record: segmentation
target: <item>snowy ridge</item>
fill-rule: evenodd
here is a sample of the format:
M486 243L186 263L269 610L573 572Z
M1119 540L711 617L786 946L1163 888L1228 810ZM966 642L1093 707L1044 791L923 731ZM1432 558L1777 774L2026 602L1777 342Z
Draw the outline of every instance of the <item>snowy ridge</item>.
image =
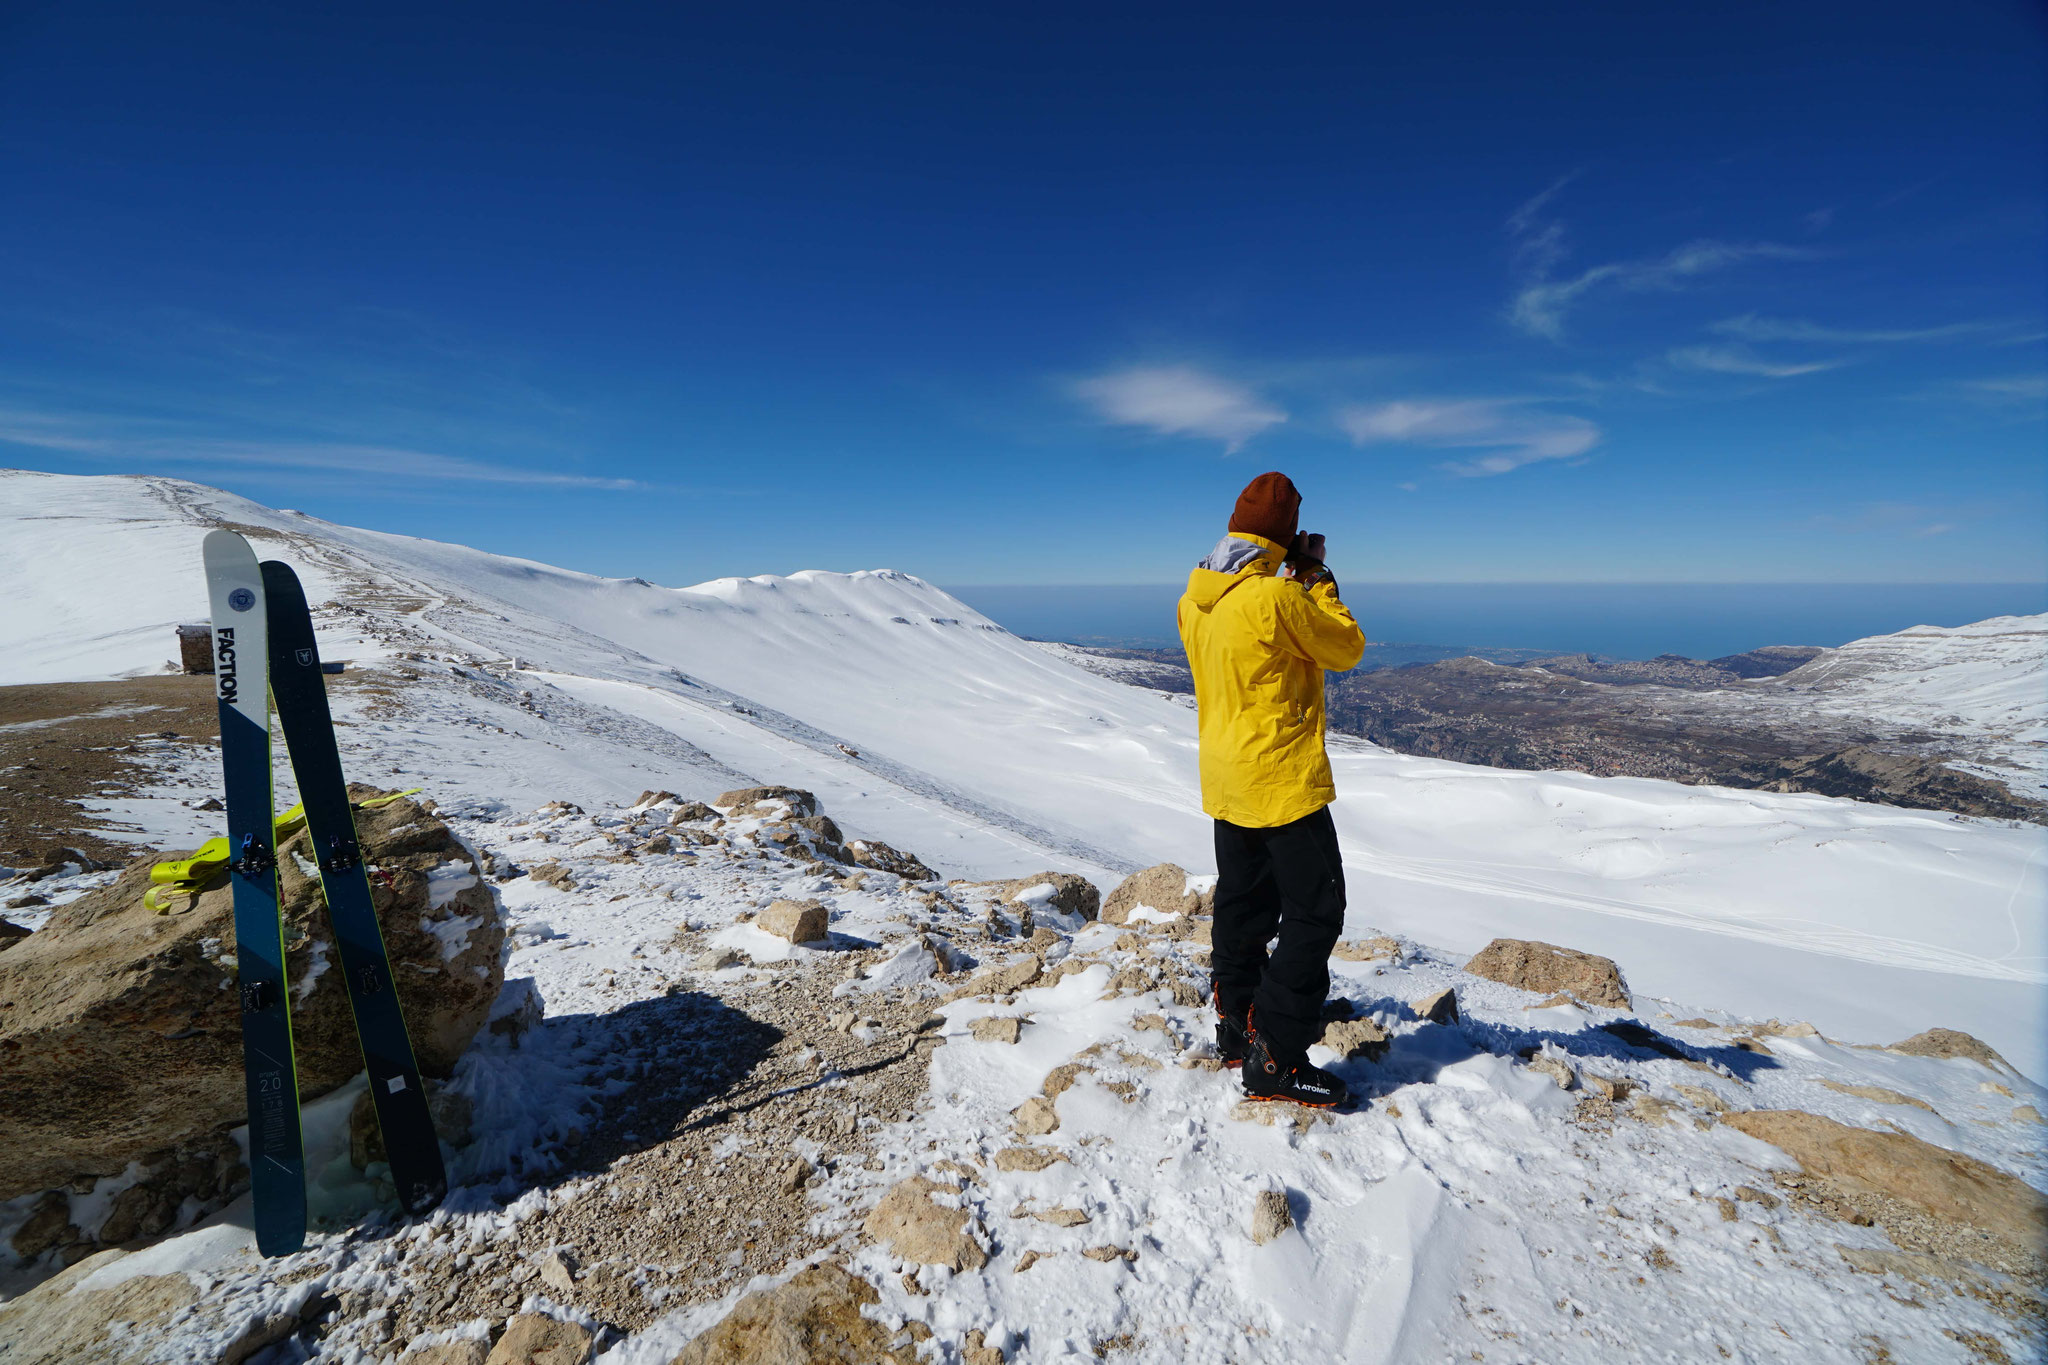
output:
M1210 830L1199 809L1193 717L1185 707L1067 665L909 574L808 572L668 589L634 579L606 579L446 544L331 525L175 480L3 474L9 571L29 606L7 611L1 682L155 669L167 654L170 623L204 616L187 559L210 521L260 528L307 575L313 600L335 594L365 610L363 633L339 651L374 662L392 652L371 626L396 621L498 665L493 684L473 670L466 685L482 697L547 687L627 729L652 725L721 769L816 789L854 832L912 848L949 875L1014 875L1062 862L1099 879L1165 859L1208 870ZM1464 953L1500 934L1561 942L1615 957L1638 989L1765 1017L1795 1012L1842 1036L1883 1041L1940 1024L1988 1038L2033 1075L2048 1071L2045 831L1812 797L1473 767L1333 744L1347 884L1355 918ZM473 729L436 731L429 763L421 736L390 735L391 772L498 803L535 794L615 801L646 785L700 795L725 778L668 769L643 752L625 773L558 737L532 761L566 767L563 790L533 794L526 745ZM1873 663L1838 685L1911 690L1905 652L1928 644L1994 692L2019 690L2029 634L1992 624L1839 653ZM71 643L68 622L94 621L89 648Z
M1766 684L1801 694L1822 710L1875 713L1941 730L1970 732L2032 745L2048 744L2048 614L1998 617L1954 628L1916 626L1904 631L1851 641Z

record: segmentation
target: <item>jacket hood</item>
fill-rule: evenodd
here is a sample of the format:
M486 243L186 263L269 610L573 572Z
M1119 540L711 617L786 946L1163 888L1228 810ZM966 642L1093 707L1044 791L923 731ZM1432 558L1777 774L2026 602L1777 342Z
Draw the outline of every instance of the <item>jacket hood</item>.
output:
M1199 610L1208 611L1232 589L1251 578L1269 576L1275 572L1284 556L1284 549L1274 542L1250 533L1236 532L1225 536L1191 572L1185 594Z

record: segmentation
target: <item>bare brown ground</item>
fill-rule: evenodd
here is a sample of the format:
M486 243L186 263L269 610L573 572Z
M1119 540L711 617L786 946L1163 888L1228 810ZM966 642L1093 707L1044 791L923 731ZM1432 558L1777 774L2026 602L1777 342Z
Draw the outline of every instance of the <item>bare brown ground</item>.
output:
M107 861L123 860L145 850L79 807L80 800L127 793L163 746L218 743L218 723L210 676L165 675L130 679L0 687L0 864L22 867L42 864L53 847L66 846Z

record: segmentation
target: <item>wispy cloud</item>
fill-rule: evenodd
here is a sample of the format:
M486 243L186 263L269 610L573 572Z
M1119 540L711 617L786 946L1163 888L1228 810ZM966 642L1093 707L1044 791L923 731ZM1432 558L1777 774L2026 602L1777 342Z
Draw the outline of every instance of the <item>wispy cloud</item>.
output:
M1797 363L1771 361L1739 346L1705 345L1672 349L1666 356L1670 363L1681 368L1717 373L1774 378L1787 378L1836 369L1848 362L1837 359Z
M1812 518L1813 524L1824 529L1847 534L1876 535L1904 539L1927 539L1951 533L1976 516L1980 509L1888 501L1863 503L1843 513L1823 513Z
M1675 290L1694 278L1752 260L1811 260L1815 254L1807 249L1768 242L1736 243L1701 238L1659 257L1597 265L1565 280L1538 278L1523 285L1510 304L1509 317L1514 324L1530 334L1561 341L1567 311L1589 292L1606 286L1632 292Z
M646 486L637 481L530 469L426 451L372 444L294 440L267 442L125 432L112 425L64 414L0 410L0 442L127 464L224 466L297 471L321 471L420 480L622 490Z
M1963 382L1962 386L1965 391L1984 400L1996 402L2040 402L2048 399L2048 374L2019 374Z
M1938 341L1995 330L1996 324L1978 321L1908 329L1847 328L1827 326L1800 319L1775 319L1746 314L1711 324L1709 331L1753 342L1798 341L1840 344L1876 344Z
M1347 408L1339 414L1339 425L1357 444L1396 443L1484 452L1472 458L1443 462L1439 468L1460 477L1483 477L1504 474L1533 463L1578 457L1590 451L1603 437L1599 427L1583 417L1540 410L1517 398L1474 400L1408 400Z
M1258 433L1287 420L1288 414L1245 386L1190 366L1134 367L1081 381L1074 386L1075 394L1094 408L1100 418L1112 424L1143 427L1161 434L1194 436L1223 442L1231 454Z
M1642 292L1673 290L1700 276L1751 260L1804 260L1819 254L1811 249L1769 242L1733 243L1710 239L1697 239L1660 256L1599 264L1562 279L1553 274L1567 254L1563 222L1547 214L1551 203L1579 172L1564 176L1515 209L1505 221L1521 283L1509 305L1508 317L1515 326L1532 335L1562 341L1567 313L1588 293L1603 289Z

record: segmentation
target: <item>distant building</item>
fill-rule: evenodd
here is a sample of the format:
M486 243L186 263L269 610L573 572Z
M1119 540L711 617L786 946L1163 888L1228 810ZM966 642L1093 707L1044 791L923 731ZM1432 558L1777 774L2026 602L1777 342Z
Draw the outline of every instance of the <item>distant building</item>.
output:
M205 624L181 624L176 627L182 669L185 674L210 674L214 672L210 626Z

